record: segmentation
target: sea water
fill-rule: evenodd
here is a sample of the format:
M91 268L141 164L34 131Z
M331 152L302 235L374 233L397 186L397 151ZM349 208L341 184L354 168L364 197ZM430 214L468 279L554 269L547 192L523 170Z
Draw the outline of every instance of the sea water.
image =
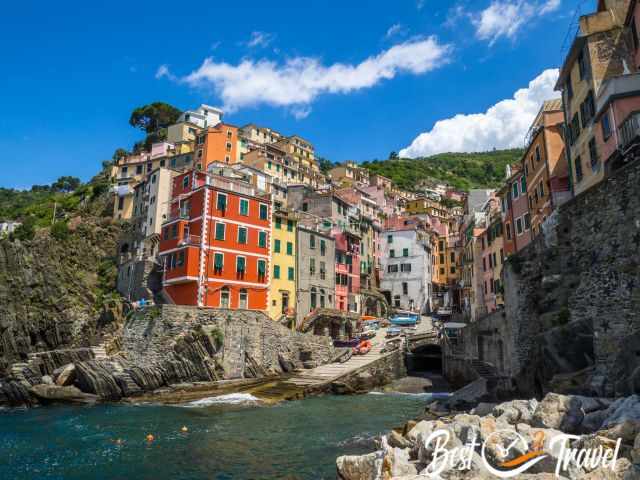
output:
M375 449L375 437L422 413L429 395L385 394L352 396L324 396L266 406L248 394L235 394L209 398L178 406L148 405L102 405L90 407L56 407L0 411L0 479L224 479L333 480L336 476L335 460L340 455L369 453ZM145 439L150 434L155 438L150 442Z

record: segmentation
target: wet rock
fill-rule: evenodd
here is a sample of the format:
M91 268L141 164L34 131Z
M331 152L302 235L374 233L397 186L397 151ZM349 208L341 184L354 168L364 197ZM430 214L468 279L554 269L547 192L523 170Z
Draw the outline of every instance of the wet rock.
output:
M410 441L400 434L393 429L387 436L387 440L388 444L392 447L404 449L409 448L412 446Z
M75 383L81 391L99 396L102 400L120 400L123 395L121 390L111 372L99 361L90 361L88 362L80 362L76 364L76 379Z
M90 394L84 393L75 386L63 386L43 384L39 384L30 387L29 392L39 399L41 401L45 403L94 403L98 400L98 396Z

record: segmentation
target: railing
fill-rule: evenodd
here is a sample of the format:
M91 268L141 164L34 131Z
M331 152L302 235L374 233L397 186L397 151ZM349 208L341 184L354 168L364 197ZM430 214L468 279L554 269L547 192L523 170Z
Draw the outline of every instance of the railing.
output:
M201 243L201 238L200 236L192 235L188 235L184 237L177 243L180 245L195 245L199 246Z
M188 220L190 219L190 213L188 212L183 211L179 211L176 213L169 213L166 221L172 221L177 219Z
M623 123L620 128L621 143L621 147L626 147L640 132L640 112L635 112L628 117Z

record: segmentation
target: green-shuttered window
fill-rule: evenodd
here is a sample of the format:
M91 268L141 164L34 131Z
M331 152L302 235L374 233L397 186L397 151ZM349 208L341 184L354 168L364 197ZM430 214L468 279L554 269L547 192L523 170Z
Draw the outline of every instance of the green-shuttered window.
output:
M246 199L240 199L240 215L247 216L249 215L249 201Z
M223 241L225 238L225 224L223 223L216 223L215 228L215 240L218 240Z
M279 279L280 277L280 266L278 265L274 265L274 271L273 275L274 279Z
M246 244L247 242L247 228L243 227L239 227L238 230L238 243L241 244Z
M294 223L292 220L288 220L287 223L287 231L291 232L293 231Z
M286 254L289 255L293 255L293 246L292 242L287 242L286 249Z
M280 217L276 217L275 222L275 228L277 229L281 229L282 227L282 219Z
M262 259L259 259L257 263L258 277L261 281L265 277L266 273L266 261Z
M259 233L258 242L258 246L262 248L264 248L266 247L267 239L267 233L263 231L260 231Z
M224 258L224 254L222 253L215 253L214 256L214 270L217 274L221 272L223 268Z
M281 242L279 239L275 239L277 240L274 240L274 253L280 253L281 249Z
M246 259L243 257L238 256L236 259L236 269L237 273L244 273L245 271L246 263Z
M266 220L268 216L268 208L266 204L260 204L259 209L259 216L261 220Z
M295 279L295 275L294 268L292 267L288 267L288 280L292 281Z
M227 198L226 194L218 193L217 198L217 209L223 211L225 211L227 206Z

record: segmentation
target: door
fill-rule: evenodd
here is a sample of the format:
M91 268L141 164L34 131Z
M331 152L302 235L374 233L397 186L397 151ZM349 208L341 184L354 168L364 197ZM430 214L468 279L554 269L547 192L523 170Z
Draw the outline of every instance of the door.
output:
M280 313L284 314L286 313L289 305L289 293L287 292L283 292L282 295L282 301L281 299L282 307L282 312Z
M221 290L221 294L220 307L223 308L229 308L229 290L226 286Z
M239 308L242 309L247 309L248 307L248 294L246 289L242 289L240 290L239 299Z

